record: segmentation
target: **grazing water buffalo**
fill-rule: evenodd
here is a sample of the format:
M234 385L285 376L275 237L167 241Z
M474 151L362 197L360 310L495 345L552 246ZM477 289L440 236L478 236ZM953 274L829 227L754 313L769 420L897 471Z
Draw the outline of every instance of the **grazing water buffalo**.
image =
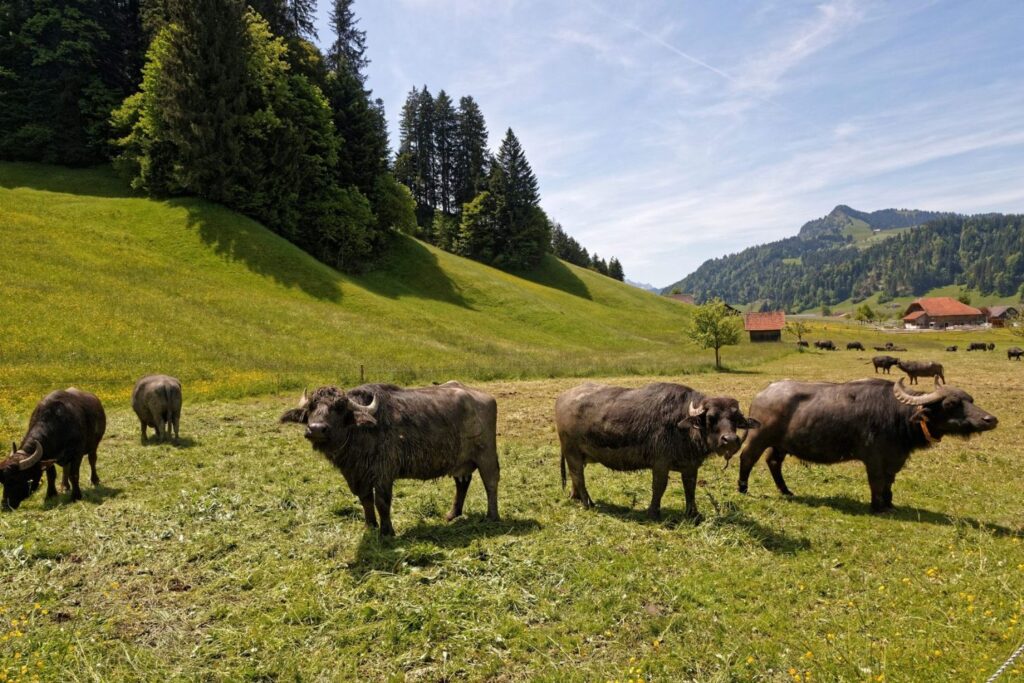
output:
M162 440L173 432L173 438L176 443L179 435L179 425L182 402L182 390L180 381L176 378L164 375L149 375L138 380L133 389L131 399L132 407L140 422L142 443L147 443L147 427L155 428L157 440Z
M988 344L981 342L971 342L968 347L966 351L978 351L976 350L984 351L988 349Z
M846 348L848 350L857 350L864 351L865 349L861 342L857 341L847 343Z
M681 384L657 383L634 389L587 383L562 393L555 403L556 425L561 446L561 475L564 488L567 468L572 482L571 497L589 507L594 504L586 488L584 470L587 463L599 463L618 471L653 470L652 498L646 514L653 519L659 519L661 502L671 471L681 472L686 502L685 515L699 520L695 499L698 468L712 452L730 458L743 444L735 430L756 427L757 422L744 417L736 400L729 397L709 397Z
M1007 350L1008 360L1014 359L1020 361L1023 354L1024 356L1024 350L1019 347L1012 347Z
M911 384L918 384L918 376L935 377L936 384L940 381L945 385L945 378L943 372L943 366L937 362L927 361L902 360L897 363L897 367L908 375Z
M945 350L948 352L955 352L959 349L957 345L953 345L951 346L947 346Z
M796 342L799 347L805 347L805 348L809 347L809 342L805 340L800 340Z
M897 385L885 380L867 379L842 384L785 380L773 383L755 397L749 413L763 425L753 431L742 455L738 488L745 494L750 471L765 450L770 448L767 463L778 490L785 495L792 495L783 478L781 467L786 454L791 454L802 460L825 464L854 460L865 463L871 492L871 508L874 513L892 509L892 484L913 450L931 447L945 436L966 436L994 429L998 422L997 418L974 405L974 398L958 388L938 385L927 395L905 391L902 378Z
M890 351L890 347L886 346L874 346L873 349L877 351L884 352Z
M814 342L815 347L821 350L830 350L835 351L837 349L834 344L831 340L820 340Z
M452 520L461 515L473 471L478 470L487 494L489 519L498 520L498 500L499 464L496 446L497 405L493 396L455 382L413 390L385 384L364 385L346 392L336 387L321 387L308 396L305 391L298 407L282 414L280 421L306 424L305 438L342 473L351 491L360 499L368 528L377 528L374 506L379 514L381 535L395 535L390 514L393 484L396 479L434 479L450 475L455 481L455 499L447 520Z
M101 402L95 395L73 388L60 391L54 391L38 403L30 418L28 429L19 446L12 444L12 453L0 463L0 483L3 487L2 509L17 509L23 500L38 488L45 470L47 477L47 499L57 494L55 483L56 474L55 465L61 465L63 472L62 488L66 490L70 480L71 500L80 500L82 496L79 483L79 472L82 458L88 453L91 470L91 481L94 486L100 484L96 469L97 448L105 432L106 418Z
M990 342L989 344L988 342L987 349L988 351L992 351L995 350L996 346L995 344Z
M882 369L884 374L891 374L891 367L899 363L901 359L886 355L879 356L874 356L871 361L877 374L880 367Z

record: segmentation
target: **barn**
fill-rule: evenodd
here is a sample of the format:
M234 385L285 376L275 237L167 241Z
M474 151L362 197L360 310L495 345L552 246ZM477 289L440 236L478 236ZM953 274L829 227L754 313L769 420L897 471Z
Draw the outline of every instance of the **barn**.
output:
M980 310L950 297L927 297L918 299L909 305L902 318L906 328L917 329L943 329L950 326L963 325L980 325L985 323L985 314Z
M744 314L744 329L749 332L751 342L781 341L781 332L785 325L785 311L772 311L770 312L757 312Z
M984 307L980 309L985 316L988 323L995 327L1005 327L1008 322L1018 317L1019 313L1017 307L1002 305L994 305L996 306Z

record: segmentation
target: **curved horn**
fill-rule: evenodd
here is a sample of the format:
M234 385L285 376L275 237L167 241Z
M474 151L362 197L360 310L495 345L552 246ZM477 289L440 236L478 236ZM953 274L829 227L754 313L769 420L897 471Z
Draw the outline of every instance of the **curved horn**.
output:
M688 413L689 417L696 417L702 415L707 410L703 406L699 408L694 408L693 400L691 401L688 408Z
M41 443L34 440L35 448L32 454L19 461L19 470L25 470L33 466L41 460L43 453L43 448Z
M939 390L934 391L924 395L912 395L905 391L904 384L904 379L902 377L894 386L894 394L897 400L905 405L920 406L935 402L941 398L943 392Z
M304 388L303 394L298 403L298 408L304 408L308 403L308 388Z
M371 415L375 415L378 407L378 400L376 394L375 394L370 404L361 408Z

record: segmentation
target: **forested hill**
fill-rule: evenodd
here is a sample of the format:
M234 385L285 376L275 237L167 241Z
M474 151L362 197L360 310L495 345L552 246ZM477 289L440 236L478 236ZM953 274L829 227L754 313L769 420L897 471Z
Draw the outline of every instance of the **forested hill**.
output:
M804 225L799 235L705 262L693 273L667 288L694 294L698 301L717 296L731 302L744 303L760 300L788 310L799 310L864 297L879 292L889 296L922 295L930 289L953 284L977 289L983 293L1010 296L1020 291L1024 279L1024 226L1020 215L991 214L966 216L919 211L893 210L864 213L840 206L827 216ZM912 229L922 218L928 222Z

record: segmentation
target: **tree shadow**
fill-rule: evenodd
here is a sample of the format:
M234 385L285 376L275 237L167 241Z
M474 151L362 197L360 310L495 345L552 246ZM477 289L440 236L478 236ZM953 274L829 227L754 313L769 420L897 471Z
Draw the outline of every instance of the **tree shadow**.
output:
M460 289L439 264L437 255L423 243L403 234L394 234L387 253L377 263L374 271L352 278L359 284L376 294L392 299L413 298L434 300L474 310L464 297Z
M321 300L339 302L342 296L339 274L278 235L270 234L264 226L225 207L195 198L178 198L165 201L168 206L186 209L188 217L187 228L192 230L221 257L241 263L254 273L271 278L278 284L291 288L296 288L313 297Z
M116 174L110 166L103 166L85 169L76 169L53 165L22 162L5 162L0 165L0 186L9 189L26 188L41 191L107 198L130 198L143 196L139 193L134 192L126 182Z
M521 536L540 530L542 525L534 519L504 518L497 522L489 520L483 515L468 515L450 523L420 521L415 527L403 532L399 529L396 537L382 537L376 529L365 530L356 551L354 560L347 566L350 572L360 577L374 571L397 572L402 566L429 567L444 561L446 557L444 550L465 547L477 539L504 536Z
M1024 529L1013 529L997 524L982 522L972 518L957 516L911 506L897 506L895 510L884 513L873 513L867 501L852 498L846 495L828 496L812 496L798 495L790 498L793 502L810 507L828 507L843 513L856 516L870 516L882 519L917 522L946 526L955 526L966 525L976 530L990 532L997 536L1024 536Z
M551 288L588 300L592 300L592 296L587 286L581 278L569 268L567 264L550 254L545 254L539 265L534 269L526 271L516 271L512 274L525 280Z

